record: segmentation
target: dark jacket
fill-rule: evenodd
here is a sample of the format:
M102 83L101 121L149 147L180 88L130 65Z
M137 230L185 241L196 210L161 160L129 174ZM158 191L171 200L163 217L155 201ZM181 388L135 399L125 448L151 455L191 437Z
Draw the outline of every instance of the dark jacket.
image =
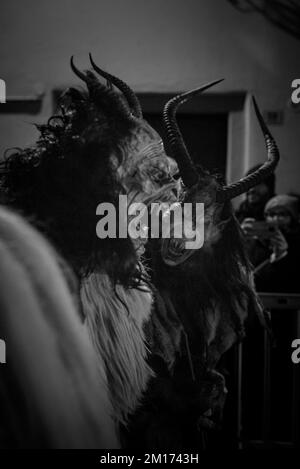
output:
M249 204L248 200L247 199L241 203L235 214L240 223L241 222L246 218L253 218L259 221L265 220L264 219L264 211L265 203L257 205L254 206Z
M273 263L269 263L262 268L255 276L255 282L257 290L260 291L273 292L300 293L300 278L299 274L300 256L300 230L296 230L298 231L290 234L284 234L288 244L288 252L286 256L279 260ZM256 266L265 259L269 258L272 251L267 245L263 246L261 243L257 242L255 251L252 246L252 261Z

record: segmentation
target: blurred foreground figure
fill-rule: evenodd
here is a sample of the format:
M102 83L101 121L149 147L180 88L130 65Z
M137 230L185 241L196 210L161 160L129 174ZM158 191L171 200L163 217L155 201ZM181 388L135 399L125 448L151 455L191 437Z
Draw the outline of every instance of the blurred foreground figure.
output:
M0 366L0 448L97 448L118 447L116 433L111 415L112 409L109 400L104 365L96 357L79 317L76 302L70 293L70 289L59 265L57 254L43 237L19 216L1 207L0 212L0 274L1 278L0 299L0 336L6 343L6 363ZM75 281L64 266L70 285Z

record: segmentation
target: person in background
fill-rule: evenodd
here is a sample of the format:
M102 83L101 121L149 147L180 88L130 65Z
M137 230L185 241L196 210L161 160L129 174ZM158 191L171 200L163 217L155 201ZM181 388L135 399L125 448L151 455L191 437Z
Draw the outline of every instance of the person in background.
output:
M297 275L300 258L300 241L299 202L297 197L286 194L281 194L270 199L267 203L264 210L265 219L270 229L269 233L257 231L255 220L250 218L244 220L242 227L246 237L250 258L255 268L255 280L257 291L282 292L300 292L300 283Z
M267 222L274 227L274 232L266 246L271 252L268 262L260 268L257 265L256 282L257 289L262 291L262 287L267 291L300 293L299 267L300 255L300 230L298 200L295 196L283 194L270 199L265 208L265 217Z
M281 293L300 293L300 280L299 275L300 247L299 199L295 195L282 194L271 198L264 207L265 229L257 230L258 223L252 218L245 219L242 225L251 261L254 266L255 285L258 292ZM272 333L271 364L270 374L271 378L271 439L278 441L287 441L292 437L289 435L291 410L289 405L291 401L292 365L290 358L290 344L295 335L297 316L296 310L273 310L268 320ZM263 330L257 319L248 327L247 337L244 342L243 353L244 404L243 408L244 422L243 428L246 439L257 440L262 438L260 417L262 414L264 405L261 393L262 387L264 345ZM262 229L264 224L260 221ZM255 407L257 412L253 413Z
M246 195L246 199L242 202L236 212L236 216L241 223L248 218L253 218L257 220L264 220L264 209L266 204L269 199L275 195L275 174L273 173L261 183L253 187L248 191ZM263 164L259 164L249 169L245 176L251 174L261 167Z

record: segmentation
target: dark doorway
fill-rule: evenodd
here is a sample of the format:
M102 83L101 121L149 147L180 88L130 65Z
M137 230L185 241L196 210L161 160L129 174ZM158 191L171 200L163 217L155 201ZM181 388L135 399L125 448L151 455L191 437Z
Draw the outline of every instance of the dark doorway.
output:
M188 149L195 163L199 164L213 172L225 176L227 163L228 123L229 113L242 110L244 105L245 93L241 92L217 93L210 93L208 92L194 97L179 107L177 114L177 120L181 131ZM160 134L164 138L162 122L162 115L165 103L179 93L141 93L137 95L141 103L145 118ZM168 152L167 145L165 150Z
M228 114L224 113L220 114L196 114L182 113L177 115L177 120L181 131L188 149L193 160L196 164L200 164L211 171L225 175L226 169L227 147L227 132ZM147 111L144 116L151 126L155 128L162 137L165 143L165 137L163 129L161 114L157 113L147 114ZM169 153L167 145L165 145L167 153Z
M177 120L189 151L196 164L200 164L206 168L225 177L226 172L227 154L228 117L230 112L239 111L243 109L246 93L244 92L232 92L222 93L207 93L195 97L183 105L178 111L177 116ZM162 114L165 103L179 93L136 93L141 103L145 118L160 134L164 138L162 122ZM58 99L63 90L58 88L53 91L54 110L57 109ZM167 145L165 150L168 152Z

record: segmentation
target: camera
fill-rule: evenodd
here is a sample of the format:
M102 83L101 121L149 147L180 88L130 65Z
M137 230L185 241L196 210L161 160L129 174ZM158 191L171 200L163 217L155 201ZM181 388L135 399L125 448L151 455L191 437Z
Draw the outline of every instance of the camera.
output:
M261 239L270 239L273 235L275 231L275 226L268 223L264 221L255 221L252 226L251 228L251 232L253 236L258 238Z

